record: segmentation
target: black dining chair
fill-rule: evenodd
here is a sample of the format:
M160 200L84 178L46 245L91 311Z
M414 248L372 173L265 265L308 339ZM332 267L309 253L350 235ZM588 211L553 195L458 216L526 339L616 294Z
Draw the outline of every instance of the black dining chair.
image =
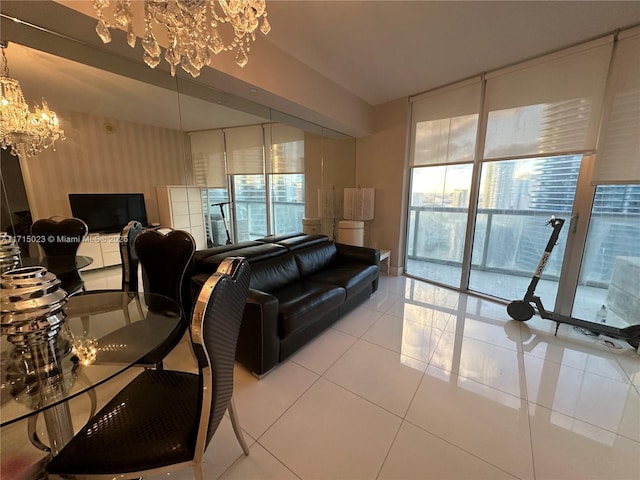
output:
M134 244L135 250L142 268L143 288L145 293L158 294L170 298L180 305L183 312L181 322L174 332L163 344L140 360L139 364L162 368L162 359L179 343L187 329L191 312L188 285L184 280L186 271L190 266L195 250L195 240L188 232L180 230L174 230L167 227L157 227L152 229L144 229L136 238Z
M65 476L101 476L131 478L173 471L193 466L196 480L205 480L202 465L203 455L224 415L228 409L234 431L245 455L249 454L235 411L233 400L233 371L236 346L250 278L248 261L239 257L229 257L207 281L198 296L191 321L192 345L198 364L198 374L168 370L145 370L121 391L85 425L45 468L49 473Z
M47 259L48 270L56 274L61 283L61 288L71 295L85 288L81 273L75 268L76 256L81 243L88 232L88 227L84 221L78 218L52 217L47 219L36 220L31 226L31 234L42 250Z
M86 304L80 303L68 310L68 315L81 318L85 335L89 335L89 317L83 315L83 308L92 314L103 311L107 312L121 309L124 313L126 324L131 323L129 305L132 301L136 301L139 317L144 319L145 315L139 295L139 281L138 277L139 267L139 261L133 245L137 236L144 228L139 221L131 220L123 229L119 238L119 248L121 260L121 286L122 296L115 295L106 297L102 303L96 303L93 299Z
M136 300L138 307L138 311L143 317L142 308L140 305L140 298L138 294L138 270L140 263L135 247L135 241L144 228L141 223L135 220L131 220L124 228L120 236L120 259L122 263L122 291L126 292L131 300Z
M143 319L144 315L139 296L139 281L138 277L139 265L139 259L134 245L137 237L144 229L143 224L132 219L124 228L120 237L119 246L122 268L122 277L121 290L127 294L128 302L135 301L141 318ZM124 305L126 315L128 320L128 309Z

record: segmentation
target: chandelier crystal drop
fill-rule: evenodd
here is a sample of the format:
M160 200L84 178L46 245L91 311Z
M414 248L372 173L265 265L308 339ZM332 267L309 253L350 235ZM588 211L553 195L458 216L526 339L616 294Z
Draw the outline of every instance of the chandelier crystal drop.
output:
M55 145L56 140L65 140L64 131L60 128L58 119L55 113L50 110L46 102L42 99L42 106L35 105L35 111L31 112L25 100L19 82L9 76L8 64L5 51L9 42L0 42L2 52L3 68L0 78L0 146L4 149L10 148L11 154L18 155L23 147L26 155L30 157L35 155L44 149Z
M143 60L149 67L154 68L160 63L162 52L153 30L154 24L162 26L166 31L168 44L163 57L170 64L171 74L175 77L175 68L179 65L194 77L198 76L203 67L210 64L212 56L224 51L236 50L235 61L241 68L246 65L258 27L263 34L268 34L271 28L267 19L266 0L144 0L144 35L142 36ZM94 0L94 6L98 19L96 31L104 43L109 43L111 38L110 28L116 28L126 31L128 44L133 48L136 42L136 36L133 26L134 15L132 8L132 0L115 0L112 12L113 20L107 20L105 14L112 4L111 0ZM233 31L233 38L230 43L224 43L218 28L227 23Z

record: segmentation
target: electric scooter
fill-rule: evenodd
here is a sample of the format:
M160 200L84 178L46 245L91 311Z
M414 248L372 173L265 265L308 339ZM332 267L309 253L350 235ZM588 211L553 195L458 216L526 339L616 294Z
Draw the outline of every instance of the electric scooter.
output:
M540 298L534 294L535 289L548 261L552 250L556 244L565 219L552 217L546 224L552 226L553 230L523 300L514 300L507 307L507 312L512 319L519 321L526 321L532 318L537 311L541 318L556 321L556 335L560 324L566 324L578 327L595 333L625 340L637 350L640 345L640 325L633 325L622 329L603 324L578 319L545 310Z
M226 245L231 245L232 243L226 219L224 212L223 205L231 204L233 202L222 202L220 203L213 204L210 206L218 206L220 209L220 211L226 233L227 240L226 241Z

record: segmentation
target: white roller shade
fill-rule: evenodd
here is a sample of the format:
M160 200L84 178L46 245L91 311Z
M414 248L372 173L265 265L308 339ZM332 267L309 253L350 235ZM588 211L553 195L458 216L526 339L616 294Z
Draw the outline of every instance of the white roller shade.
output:
M199 132L190 134L191 150L195 184L201 187L216 188L227 188L225 164L225 157L224 134L220 129L215 131Z
M412 98L412 136L414 140L412 145L410 162L411 166L469 162L474 159L481 93L481 82L479 77L469 81L464 82Z
M596 146L597 133L612 46L612 36L494 72L486 76L485 110L488 114L484 158L489 159L542 154L558 154L570 152L593 151Z
M605 102L603 122L596 158L594 175L592 180L593 184L640 183L640 27L621 33L615 51Z
M259 125L254 126L240 127L224 130L226 145L228 170L229 174L262 174L264 171L263 146L263 128Z
M304 173L304 131L297 128L282 124L270 124L264 126L267 162L266 163L267 173L285 174L300 173Z

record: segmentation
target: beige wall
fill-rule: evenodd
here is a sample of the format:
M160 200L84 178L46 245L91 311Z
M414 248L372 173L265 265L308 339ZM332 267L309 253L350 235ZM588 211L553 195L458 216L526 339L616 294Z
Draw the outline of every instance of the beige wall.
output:
M409 104L408 99L404 98L376 107L376 133L356 140L356 184L366 187L376 187L375 208L375 219L365 225L365 245L391 250L391 272L401 274L403 270L404 252L404 240L406 220L406 203L408 184L406 177L406 152Z
M185 135L177 131L67 111L55 108L65 130L66 140L57 143L56 150L48 149L24 162L27 173L23 172L34 220L56 215L71 216L67 193L127 193L144 192L149 223L159 221L155 185L186 183L185 148Z

